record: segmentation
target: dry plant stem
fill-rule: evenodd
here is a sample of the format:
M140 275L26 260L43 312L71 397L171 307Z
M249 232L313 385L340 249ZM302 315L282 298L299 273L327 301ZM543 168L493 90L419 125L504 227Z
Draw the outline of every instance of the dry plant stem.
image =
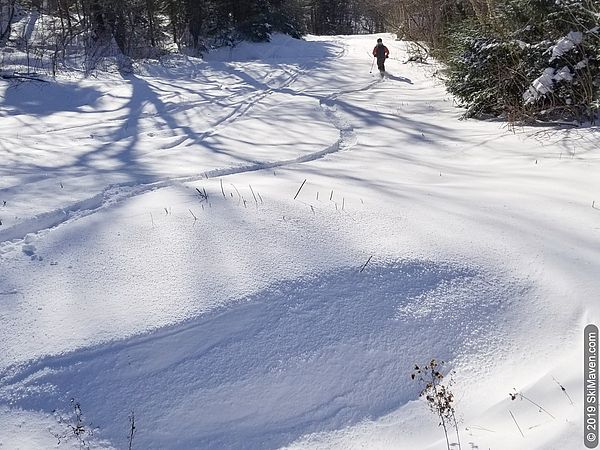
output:
M258 204L258 201L253 189L251 185L249 185L249 187L254 198L256 204Z
M307 180L305 179L302 183L295 196L294 197L294 201L297 198L300 192L305 184Z
M136 432L135 419L134 411L132 411L130 416L129 417L130 425L130 429L128 439L128 450L132 450L133 442L134 437Z
M360 271L360 273L362 273L368 264L371 260L373 256L371 255L366 262L362 267Z
M565 395L569 401L571 405L574 405L574 403L571 398L566 389L554 376L553 379L556 383L557 383L561 390Z
M544 408L540 405L532 400L521 393L519 393L519 395L521 398L526 400L535 406L539 408L539 410L544 412L545 413L553 419L555 419L555 417Z
M438 362L433 358L429 363L422 367L416 365L411 377L414 381L415 379L424 386L420 392L419 396L426 399L431 412L435 413L439 420L439 425L443 428L448 450L453 446L457 446L459 450L461 449L461 444L457 421L453 404L454 400L454 396L450 389L452 382L451 376L447 384L442 383L444 376L441 371L441 366L445 363L442 361ZM457 442L451 444L448 433L451 426L456 430Z
M521 428L516 420L515 416L513 415L512 411L509 410L509 412L514 422L523 438L525 437L521 429Z

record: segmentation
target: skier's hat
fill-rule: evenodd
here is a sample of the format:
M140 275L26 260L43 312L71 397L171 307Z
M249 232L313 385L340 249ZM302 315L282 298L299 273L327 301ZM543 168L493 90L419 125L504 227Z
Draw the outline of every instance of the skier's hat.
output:
M377 43L379 43L383 41L381 40L383 39L379 38L377 39Z

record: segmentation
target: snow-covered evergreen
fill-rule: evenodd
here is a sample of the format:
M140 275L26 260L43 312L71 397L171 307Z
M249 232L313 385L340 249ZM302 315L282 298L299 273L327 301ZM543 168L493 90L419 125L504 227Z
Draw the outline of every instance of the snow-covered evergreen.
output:
M568 0L552 2L529 0L508 0L498 9L492 22L484 26L475 24L455 33L451 47L452 53L449 63L449 90L458 97L468 109L467 116L500 115L513 119L548 119L569 118L584 122L597 119L600 102L600 4L596 1L586 0L580 1Z

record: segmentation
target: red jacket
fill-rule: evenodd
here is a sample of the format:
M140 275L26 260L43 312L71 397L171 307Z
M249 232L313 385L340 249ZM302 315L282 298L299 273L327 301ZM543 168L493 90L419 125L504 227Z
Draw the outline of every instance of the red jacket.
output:
M373 50L373 56L378 58L382 60L388 58L389 54L389 49L384 45L378 46L380 45L376 45Z

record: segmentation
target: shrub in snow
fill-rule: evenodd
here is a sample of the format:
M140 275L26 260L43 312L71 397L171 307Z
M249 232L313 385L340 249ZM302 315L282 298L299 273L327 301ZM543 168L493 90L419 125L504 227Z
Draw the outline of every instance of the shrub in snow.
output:
M480 117L486 115L502 116L510 120L545 119L567 118L582 121L595 119L598 115L600 92L600 2L596 0L506 0L495 13L492 20L487 25L471 24L453 34L450 49L448 88L467 109L466 117Z
M415 365L411 378L419 382L421 386L421 390L419 396L425 398L431 411L440 419L439 425L443 428L448 450L453 446L457 445L457 449L461 449L460 439L454 406L454 396L451 391L452 381L451 377L444 383L444 376L442 373L444 362L433 359L422 367ZM454 428L457 440L456 444L450 442L450 438L448 434L450 428Z
M73 398L70 401L72 408L72 410L69 416L65 418L57 414L57 416L59 423L64 425L65 429L60 433L52 433L58 441L57 444L60 445L62 441L69 442L75 440L81 449L90 449L90 439L93 437L95 429L84 423L84 419L80 403L76 402Z

